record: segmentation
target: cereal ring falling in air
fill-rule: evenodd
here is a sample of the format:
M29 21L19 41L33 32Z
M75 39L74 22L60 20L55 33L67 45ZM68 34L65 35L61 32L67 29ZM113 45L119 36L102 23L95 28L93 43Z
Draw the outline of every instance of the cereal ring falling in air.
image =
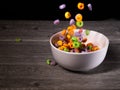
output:
M83 18L82 14L78 13L75 17L76 21L80 22L80 20L81 22Z
M63 9L66 8L66 4L61 4L59 7L59 9Z
M69 23L69 25L75 24L75 20L73 19L71 19Z
M92 5L89 3L87 6L90 11L92 11Z
M61 20L58 19L54 20L53 24L54 23L56 25L57 25L61 22L59 21Z
M83 10L84 8L84 3L79 2L77 5L77 6L79 10Z
M68 12L65 12L65 18L68 19L72 16L71 15L70 12L66 11Z

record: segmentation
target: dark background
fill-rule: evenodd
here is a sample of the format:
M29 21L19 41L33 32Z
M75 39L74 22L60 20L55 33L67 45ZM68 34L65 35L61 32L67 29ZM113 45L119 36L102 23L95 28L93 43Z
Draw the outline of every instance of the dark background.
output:
M112 18L120 20L118 19L120 19L119 16L120 16L119 11L120 6L118 1L114 0L115 1L107 0L48 0L34 1L36 0L26 1L18 0L14 1L8 0L10 1L0 1L0 19L13 19L11 20L16 19L35 20L54 20L58 18L62 20L67 20L64 18L64 14L66 11L70 11L72 14L72 18L74 18L75 14L80 13L82 13L84 17L84 20L102 20ZM76 6L79 1L80 3L80 1L85 3L86 8L82 11L78 10ZM63 4L64 3L68 6L63 10L59 10L59 5ZM93 7L93 11L92 12L88 10L87 5L89 3L91 3Z

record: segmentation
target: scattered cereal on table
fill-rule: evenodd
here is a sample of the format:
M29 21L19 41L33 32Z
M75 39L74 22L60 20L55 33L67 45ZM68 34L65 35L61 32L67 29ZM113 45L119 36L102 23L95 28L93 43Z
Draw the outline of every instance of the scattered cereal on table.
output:
M14 40L17 42L21 42L22 40L22 39L18 37Z
M47 59L46 62L49 66L51 62L50 59Z
M51 61L50 64L52 66L56 66L58 64L54 61Z

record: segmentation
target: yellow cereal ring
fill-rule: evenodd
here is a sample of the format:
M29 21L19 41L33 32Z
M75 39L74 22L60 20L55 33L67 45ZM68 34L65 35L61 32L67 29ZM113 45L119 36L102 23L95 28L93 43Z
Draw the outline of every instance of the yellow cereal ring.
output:
M83 10L84 8L84 3L79 2L77 5L77 6L79 10Z
M57 43L58 46L62 46L63 42L60 40L58 40Z
M69 39L70 41L71 35L67 34L67 39Z
M72 16L71 15L70 12L66 11L68 12L65 12L65 18L68 19Z
M61 46L57 48L60 50L64 50L64 48L67 48L65 46Z
M75 17L75 20L79 22L82 21L83 17L82 14L78 13Z

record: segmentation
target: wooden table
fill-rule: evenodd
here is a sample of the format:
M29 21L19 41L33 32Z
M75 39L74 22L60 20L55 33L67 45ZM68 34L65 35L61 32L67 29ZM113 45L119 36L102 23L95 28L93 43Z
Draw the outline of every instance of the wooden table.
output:
M3 90L9 90L7 89L14 90L102 90L111 89L113 90L118 89L120 90L120 21L109 19L111 20L95 21L84 21L84 28L85 28L98 31L104 34L109 38L110 42L110 43L107 55L103 63L95 69L87 72L75 72L69 71L64 69L58 65L54 66L47 65L46 63L46 59L54 60L51 53L49 41L50 36L55 33L61 30L65 27L68 26L69 22L67 21L63 21L58 25L53 25L53 21L28 20L0 20L0 89ZM17 38L22 40L17 42L16 41Z

